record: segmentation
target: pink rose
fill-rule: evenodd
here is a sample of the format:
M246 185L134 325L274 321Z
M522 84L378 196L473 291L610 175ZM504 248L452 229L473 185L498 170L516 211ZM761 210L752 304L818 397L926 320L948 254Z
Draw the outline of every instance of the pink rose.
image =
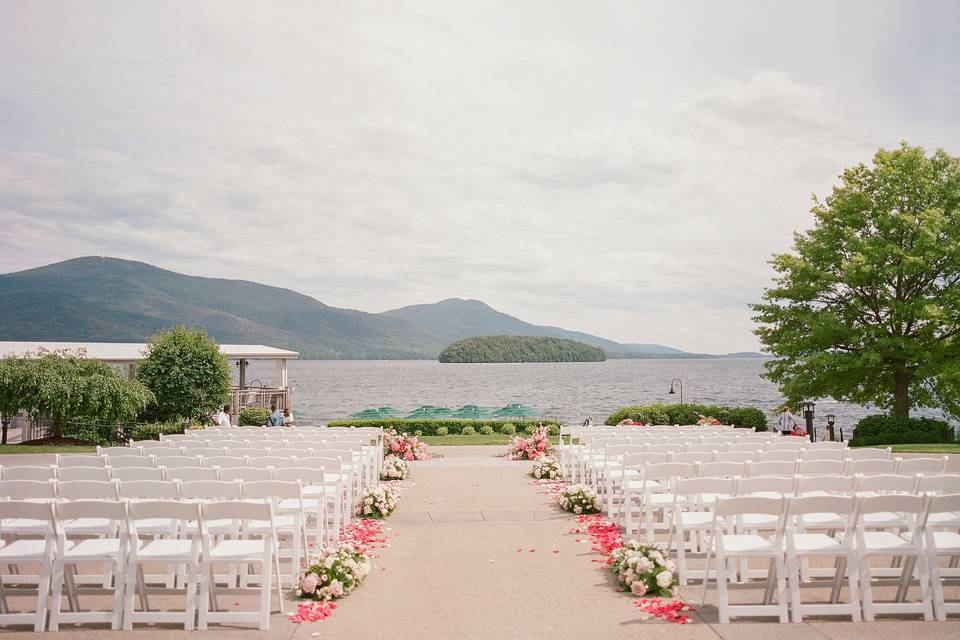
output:
M415 459L414 458L413 454L408 452L405 456L405 460L409 461L413 461Z
M320 582L320 578L314 573L309 573L304 579L301 586L302 592L309 594L313 594L316 590Z

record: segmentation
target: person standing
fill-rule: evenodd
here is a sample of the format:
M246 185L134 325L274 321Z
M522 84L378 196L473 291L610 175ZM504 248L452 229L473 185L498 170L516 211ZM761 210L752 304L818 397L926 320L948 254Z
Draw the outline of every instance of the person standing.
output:
M798 424L798 423L795 417L790 410L789 405L783 405L781 408L781 412L778 417L778 424L781 432L794 432Z
M275 403L270 405L271 413L268 417L266 425L268 427L278 427L283 426L284 422L284 418L282 413L277 409L277 405Z

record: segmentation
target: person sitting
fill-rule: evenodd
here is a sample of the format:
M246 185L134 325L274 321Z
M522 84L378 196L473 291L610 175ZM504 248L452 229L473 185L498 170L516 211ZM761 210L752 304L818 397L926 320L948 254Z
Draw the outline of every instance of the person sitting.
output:
M276 404L271 404L270 406L271 414L268 416L266 424L267 427L276 427L283 426L284 422L284 418L283 414L279 411Z
M295 426L294 418L292 412L288 407L283 410L283 426L290 427Z
M230 405L224 405L212 418L214 425L220 427L228 427L232 426L229 412L230 410Z

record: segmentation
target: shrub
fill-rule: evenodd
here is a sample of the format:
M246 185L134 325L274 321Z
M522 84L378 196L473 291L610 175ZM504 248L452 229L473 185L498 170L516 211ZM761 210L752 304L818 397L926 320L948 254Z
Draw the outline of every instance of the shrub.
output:
M446 427L440 427L436 429L436 435L439 436L444 436L448 435L449 431Z
M867 446L901 444L940 443L953 441L952 434L949 426L946 422L929 418L916 418L885 415L871 415L860 420L854 428L854 435L850 442L850 446Z
M476 434L476 433L475 429L471 426L466 426L461 430L461 434L467 436L471 436Z
M476 431L485 425L490 425L497 432L513 435L522 429L517 428L516 419L500 419L478 420L443 418L438 419L408 420L397 418L385 418L381 419L355 419L331 421L328 426L333 427L345 427L350 426L363 427L370 426L396 430L399 432L412 433L417 430L421 431L424 437L438 435L437 430L442 427L447 429L448 434L452 435L461 434L464 428L471 427ZM534 422L526 421L519 426L532 425L534 429L539 423L549 427L555 424L559 429L559 424L554 420L543 420ZM504 430L505 425L510 425L513 429Z
M270 413L269 409L258 407L249 407L241 410L238 416L238 426L264 426Z
M504 434L509 435L514 435L516 432L516 426L511 423L506 423L501 425L500 426L499 431Z
M181 434L185 432L182 424L170 423L149 423L132 426L127 432L130 438L137 441L142 440L159 440L161 434L166 435Z
M544 425L547 427L547 431L550 436L559 436L560 430L560 426L557 424Z
M418 429L414 431L414 435L417 437L422 437L423 433L422 430Z
M481 426L479 431L483 435L493 435L495 432L492 426L490 425L484 425L482 426Z
M661 404L624 406L619 408L605 420L606 425L615 425L625 419L640 421L646 424L695 424L701 415L716 418L724 425L732 425L736 427L753 428L761 431L766 430L767 416L762 410L751 407L731 407L685 403L683 404Z

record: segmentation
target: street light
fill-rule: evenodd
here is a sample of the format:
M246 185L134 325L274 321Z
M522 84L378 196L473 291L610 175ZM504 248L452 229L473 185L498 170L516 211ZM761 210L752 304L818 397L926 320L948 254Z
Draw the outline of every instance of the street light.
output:
M815 441L814 423L813 423L815 412L814 414L815 403L808 401L804 401L801 406L806 425L806 429L811 441Z
M831 442L836 440L835 425L836 416L833 414L829 414L826 416L827 424L827 430L829 434Z
M680 404L683 404L683 385L682 380L678 379L672 379L670 389L667 394L675 394L674 383L678 383L679 386Z

